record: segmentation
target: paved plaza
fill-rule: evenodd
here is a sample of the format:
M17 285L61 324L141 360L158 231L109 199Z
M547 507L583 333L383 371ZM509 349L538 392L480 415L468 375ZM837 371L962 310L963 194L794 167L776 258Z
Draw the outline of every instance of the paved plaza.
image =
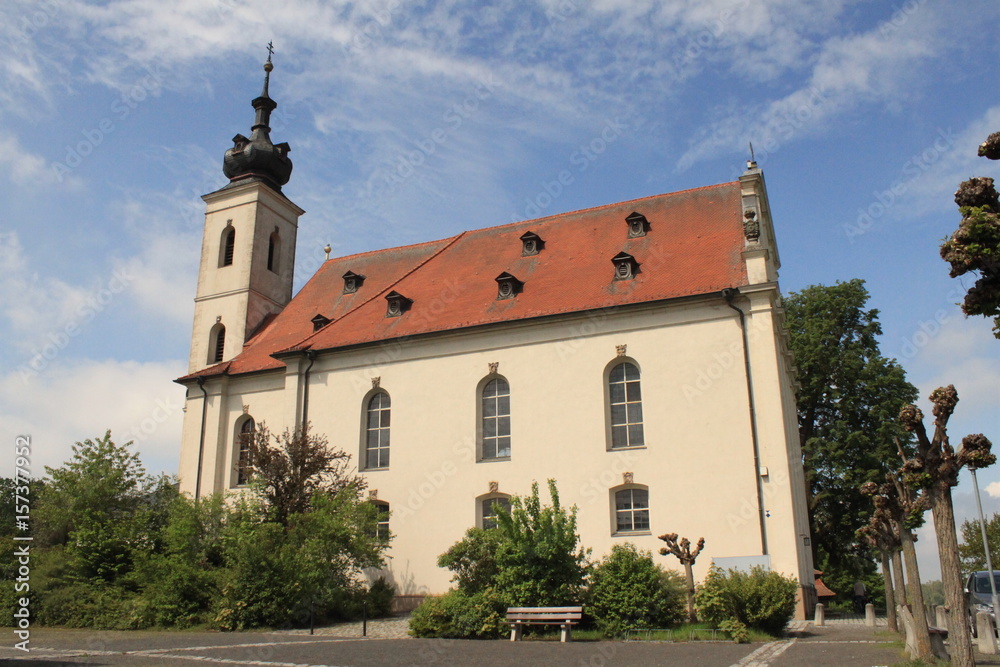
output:
M701 667L790 667L803 664L812 667L837 667L890 665L904 661L901 641L886 629L884 617L875 628L866 626L862 618L829 619L824 627L814 627L811 622L790 623L788 638L764 644L737 645L727 642L646 642L578 641L562 645L556 641L481 641L412 639L406 636L406 618L369 621L367 637L361 637L361 624L345 624L319 629L312 636L306 631L229 633L160 631L108 632L40 628L32 631L30 654L12 648L13 640L0 649L0 664L55 665L141 665L182 667L186 665L245 665L257 667L362 667L388 665L455 665L498 666L561 665L579 667L670 665L697 665ZM980 665L1000 665L1000 661L983 656L976 659Z

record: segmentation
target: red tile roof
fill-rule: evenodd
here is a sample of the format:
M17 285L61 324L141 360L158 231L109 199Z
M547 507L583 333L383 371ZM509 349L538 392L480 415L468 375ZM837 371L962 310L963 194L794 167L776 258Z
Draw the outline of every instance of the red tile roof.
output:
M180 379L282 368L285 364L271 355L298 350L327 350L417 335L518 320L711 293L748 283L741 253L744 246L739 182L731 182L468 232L440 241L371 252L328 260L275 319L255 335L236 358ZM632 280L615 281L612 258L623 252L635 257L640 270ZM498 301L496 277L505 272L523 283L523 290L513 298ZM386 294L394 291L413 301L410 309L397 317L386 317ZM635 210L650 221L647 236L629 239L625 218ZM545 243L538 255L522 257L521 234L534 231ZM367 277L356 293L343 295L343 275L349 271ZM315 333L311 320L319 313L333 321Z

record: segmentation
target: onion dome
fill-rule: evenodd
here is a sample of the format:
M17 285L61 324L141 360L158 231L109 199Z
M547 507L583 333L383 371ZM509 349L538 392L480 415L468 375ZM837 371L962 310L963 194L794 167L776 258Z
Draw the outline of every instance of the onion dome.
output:
M286 184L289 180L293 165L288 156L290 150L289 143L273 144L269 135L269 121L271 112L277 107L277 103L269 97L268 89L270 72L274 69L270 58L274 48L268 43L268 61L264 64L265 78L263 90L260 96L251 101L256 113L250 138L237 134L233 139L234 146L225 152L223 171L233 184L250 179L261 180L280 192L281 186Z

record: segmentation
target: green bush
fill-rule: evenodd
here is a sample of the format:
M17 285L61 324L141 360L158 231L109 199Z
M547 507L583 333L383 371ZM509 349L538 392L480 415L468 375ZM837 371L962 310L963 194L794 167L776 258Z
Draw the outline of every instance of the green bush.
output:
M502 637L509 627L505 619L506 606L491 590L470 594L460 589L454 589L439 597L428 597L412 614L410 620L410 634L417 637L432 638L492 639Z
M732 569L725 571L713 566L695 595L695 603L699 618L718 627L725 621L737 621L748 627L776 635L780 633L794 612L798 583L794 578L786 577L779 573L766 571L758 565L749 572Z
M600 630L610 636L618 636L631 629L665 628L683 621L685 613L685 584L682 576L674 572L666 572L654 562L650 552L637 550L632 543L614 545L611 552L597 565L592 574L591 583L586 599L586 611L595 621Z
M391 612L393 599L395 595L395 586L386 581L384 577L379 577L371 585L367 593L368 616L377 618L388 616Z

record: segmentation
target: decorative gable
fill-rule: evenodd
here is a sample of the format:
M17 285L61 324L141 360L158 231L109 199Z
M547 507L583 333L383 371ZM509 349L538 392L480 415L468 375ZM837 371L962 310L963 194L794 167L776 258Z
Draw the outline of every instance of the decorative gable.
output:
M498 284L498 293L497 300L511 299L523 290L524 283L509 273L505 272L494 278Z
M411 308L413 301L395 291L392 291L384 297L387 299L387 311L385 317L398 317Z
M643 214L637 212L633 212L625 218L628 228L628 238L636 238L645 236L648 232L650 228L649 222Z
M365 280L366 276L349 271L342 275L344 281L343 294L349 294L357 292Z
M537 255L544 247L544 241L536 233L529 231L522 235L520 239L522 242L522 256L530 256Z
M611 260L615 266L615 271L614 280L616 281L633 279L639 271L639 264L634 257L622 251Z

